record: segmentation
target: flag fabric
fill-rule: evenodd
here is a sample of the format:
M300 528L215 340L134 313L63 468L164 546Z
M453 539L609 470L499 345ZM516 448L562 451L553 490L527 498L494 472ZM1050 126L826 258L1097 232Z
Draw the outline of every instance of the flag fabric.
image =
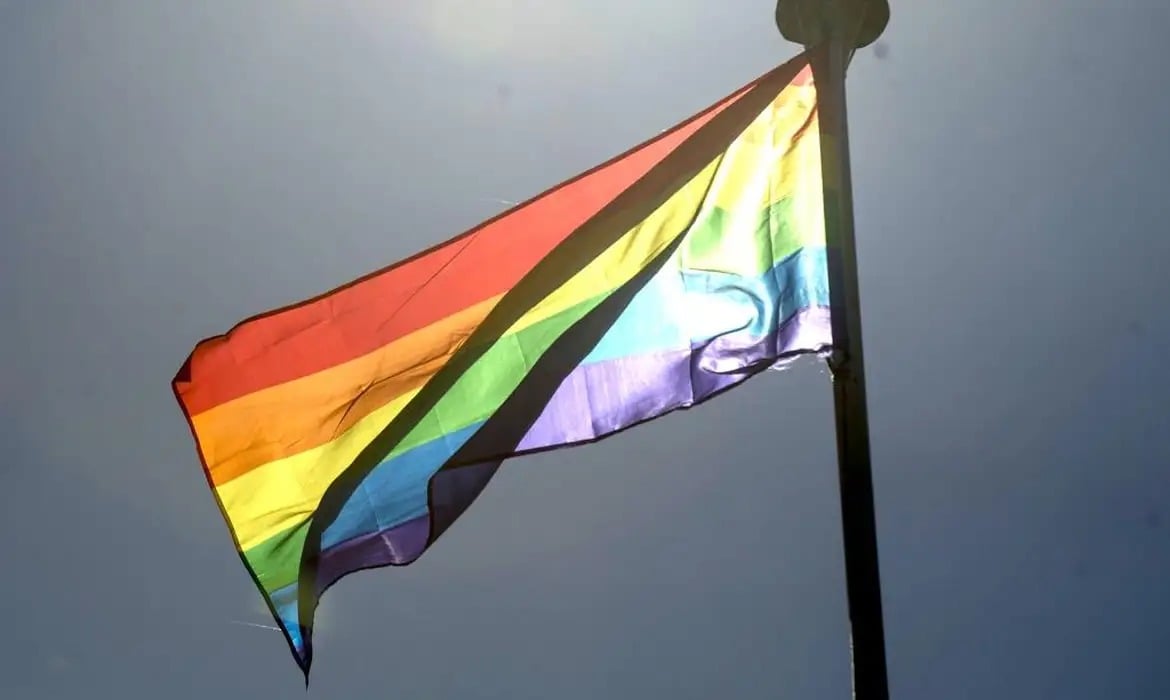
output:
M208 480L240 554L305 674L311 664L313 613L323 591L351 571L413 562L465 511L507 457L592 441L707 399L797 354L823 351L832 345L816 94L807 56L802 54L672 129L448 242L313 299L245 320L227 333L199 342L176 376L172 387L191 429Z

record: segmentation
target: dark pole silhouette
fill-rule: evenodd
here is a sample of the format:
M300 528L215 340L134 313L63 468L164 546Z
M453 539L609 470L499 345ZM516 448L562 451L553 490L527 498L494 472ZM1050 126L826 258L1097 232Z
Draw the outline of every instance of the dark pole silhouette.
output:
M868 425L848 139L845 78L847 66L854 50L875 41L890 19L887 0L777 0L776 23L785 39L802 44L810 53L817 90L834 351L829 359L833 380L846 580L851 632L853 691L857 700L885 700L889 699Z

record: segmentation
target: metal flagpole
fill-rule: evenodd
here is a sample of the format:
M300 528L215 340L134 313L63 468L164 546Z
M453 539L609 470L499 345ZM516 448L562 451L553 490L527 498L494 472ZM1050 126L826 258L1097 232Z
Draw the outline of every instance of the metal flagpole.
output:
M834 348L829 360L833 381L847 594L851 631L853 691L856 700L885 700L889 699L869 441L847 124L845 74L852 51L873 42L883 31L889 19L888 0L778 0L775 19L783 36L809 49L817 90L832 325Z

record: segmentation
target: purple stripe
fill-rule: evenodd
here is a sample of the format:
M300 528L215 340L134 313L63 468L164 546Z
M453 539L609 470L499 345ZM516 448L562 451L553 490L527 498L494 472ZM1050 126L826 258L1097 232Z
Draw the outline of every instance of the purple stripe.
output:
M564 444L593 440L676 409L691 406L743 380L780 359L797 352L815 352L832 343L828 308L813 308L798 312L773 333L763 338L731 334L690 349L620 358L578 367L564 380L545 409L516 449L517 453L538 450Z
M626 357L579 366L564 381L514 452L519 453L596 439L671 411L698 403L771 365L786 361L794 354L820 351L831 344L831 328L828 308L810 308L797 313L767 338L726 335L693 349ZM429 515L390 528L353 538L322 551L317 571L318 594L344 575L360 569L410 563L425 551L430 530ZM465 492L472 501L483 485ZM457 514L469 504L453 503L452 508Z
M320 556L316 575L318 595L343 576L358 570L393 564L398 565L410 563L425 550L429 534L429 515L424 515L396 526L350 539L327 549Z
M698 350L698 367L704 374L742 374L745 369L766 361L771 365L789 361L792 355L818 352L831 346L832 338L830 311L828 307L811 307L799 311L783 323L778 330L761 339L754 339L735 334L718 337ZM707 398L707 393L700 400Z

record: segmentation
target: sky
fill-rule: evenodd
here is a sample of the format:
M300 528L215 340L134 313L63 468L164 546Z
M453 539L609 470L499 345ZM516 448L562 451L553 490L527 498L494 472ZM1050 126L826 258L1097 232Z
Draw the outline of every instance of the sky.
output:
M131 1L0 0L0 572L0 696L13 699L301 697L304 683L279 633L240 623L270 623L209 492L168 382L195 343L255 313L314 295L448 238L678 122L797 53L774 29L772 0L539 0ZM877 514L891 693L898 700L1064 697L1072 700L1170 698L1170 572L1169 317L1170 103L1160 56L1170 5L1156 0L1033 2L892 0L892 20L879 45L857 53L849 74L852 157ZM593 445L511 461L475 505L417 564L349 576L322 599L310 697L542 698L848 698L849 652L829 374L813 359L759 377L715 400Z

